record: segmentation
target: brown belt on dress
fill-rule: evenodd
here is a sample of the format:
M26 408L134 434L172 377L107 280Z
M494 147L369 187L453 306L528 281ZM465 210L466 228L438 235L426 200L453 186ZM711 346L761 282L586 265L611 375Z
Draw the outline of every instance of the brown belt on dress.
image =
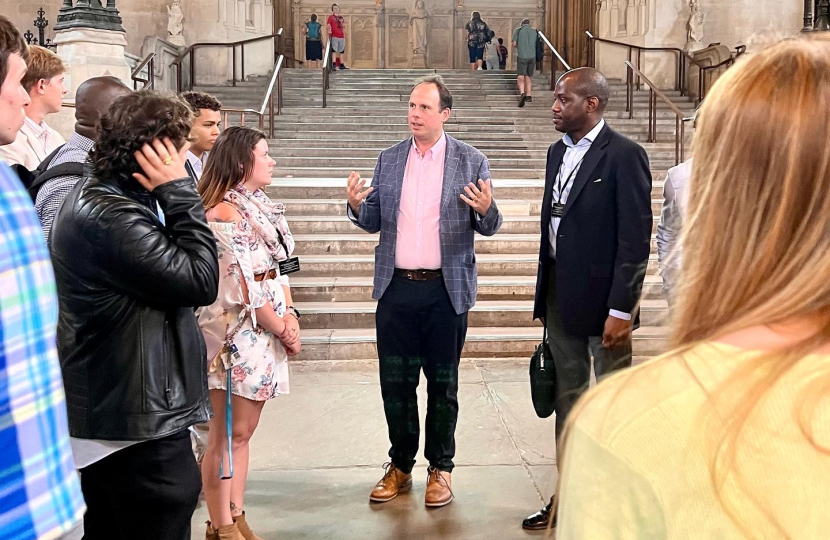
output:
M430 281L442 277L442 270L413 270L397 269L394 270L395 275L405 278L412 281Z
M274 279L277 275L277 270L272 268L267 272L255 275L254 278L256 282L260 282L269 279Z

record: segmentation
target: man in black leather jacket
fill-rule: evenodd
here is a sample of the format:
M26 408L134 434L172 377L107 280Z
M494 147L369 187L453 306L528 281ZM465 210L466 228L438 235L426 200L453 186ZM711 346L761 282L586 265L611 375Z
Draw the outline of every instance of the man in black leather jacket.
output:
M52 252L60 301L58 346L67 395L70 431L88 510L84 523L86 540L102 538L184 540L190 538L190 522L202 483L191 450L187 427L209 420L205 345L194 314L194 307L212 304L218 294L218 252L199 197L184 165L192 114L182 100L147 92L138 92L118 99L102 118L98 143L91 156L87 177L76 185L59 212L52 229Z

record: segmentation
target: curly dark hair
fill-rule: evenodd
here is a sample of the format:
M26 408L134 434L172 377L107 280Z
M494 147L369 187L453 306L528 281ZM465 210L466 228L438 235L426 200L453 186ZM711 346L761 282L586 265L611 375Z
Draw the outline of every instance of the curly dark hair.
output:
M220 111L222 107L222 103L213 96L203 92L190 91L182 93L179 97L189 104L192 109L193 109L195 116L199 116L202 109L213 111Z
M133 154L146 143L150 143L154 139L169 138L178 150L187 142L193 119L193 113L187 103L175 96L162 94L151 90L142 90L119 98L100 119L98 140L90 156L94 175L102 182L118 182L127 187L137 188L138 182L132 178L132 174L141 170Z

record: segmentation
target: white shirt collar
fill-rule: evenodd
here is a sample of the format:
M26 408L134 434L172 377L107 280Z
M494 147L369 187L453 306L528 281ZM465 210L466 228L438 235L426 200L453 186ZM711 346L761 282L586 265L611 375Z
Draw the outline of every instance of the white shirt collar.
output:
M598 122L594 128L575 144L573 142L569 134L567 134L563 137L563 141L567 146L572 148L578 146L585 145L590 146L599 134L606 124L604 118Z
M37 138L45 137L49 130L48 126L43 120L40 125L27 116L24 117L24 122Z

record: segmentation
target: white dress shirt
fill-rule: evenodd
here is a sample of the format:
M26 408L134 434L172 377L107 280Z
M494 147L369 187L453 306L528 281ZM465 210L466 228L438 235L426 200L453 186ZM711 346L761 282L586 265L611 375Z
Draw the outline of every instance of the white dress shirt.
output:
M196 175L196 181L200 180L203 172L204 166L207 160L208 154L210 152L204 152L201 159L194 154L188 150L186 156L187 159Z
M563 138L563 142L567 147L560 167L552 186L553 196L552 202L559 202L564 205L567 201L574 182L585 156L590 149L594 141L607 123L602 118L592 130L575 144L568 133ZM556 259L556 242L558 230L562 218L552 217L549 226L550 256ZM610 315L623 320L631 320L631 314L612 309L608 311Z

